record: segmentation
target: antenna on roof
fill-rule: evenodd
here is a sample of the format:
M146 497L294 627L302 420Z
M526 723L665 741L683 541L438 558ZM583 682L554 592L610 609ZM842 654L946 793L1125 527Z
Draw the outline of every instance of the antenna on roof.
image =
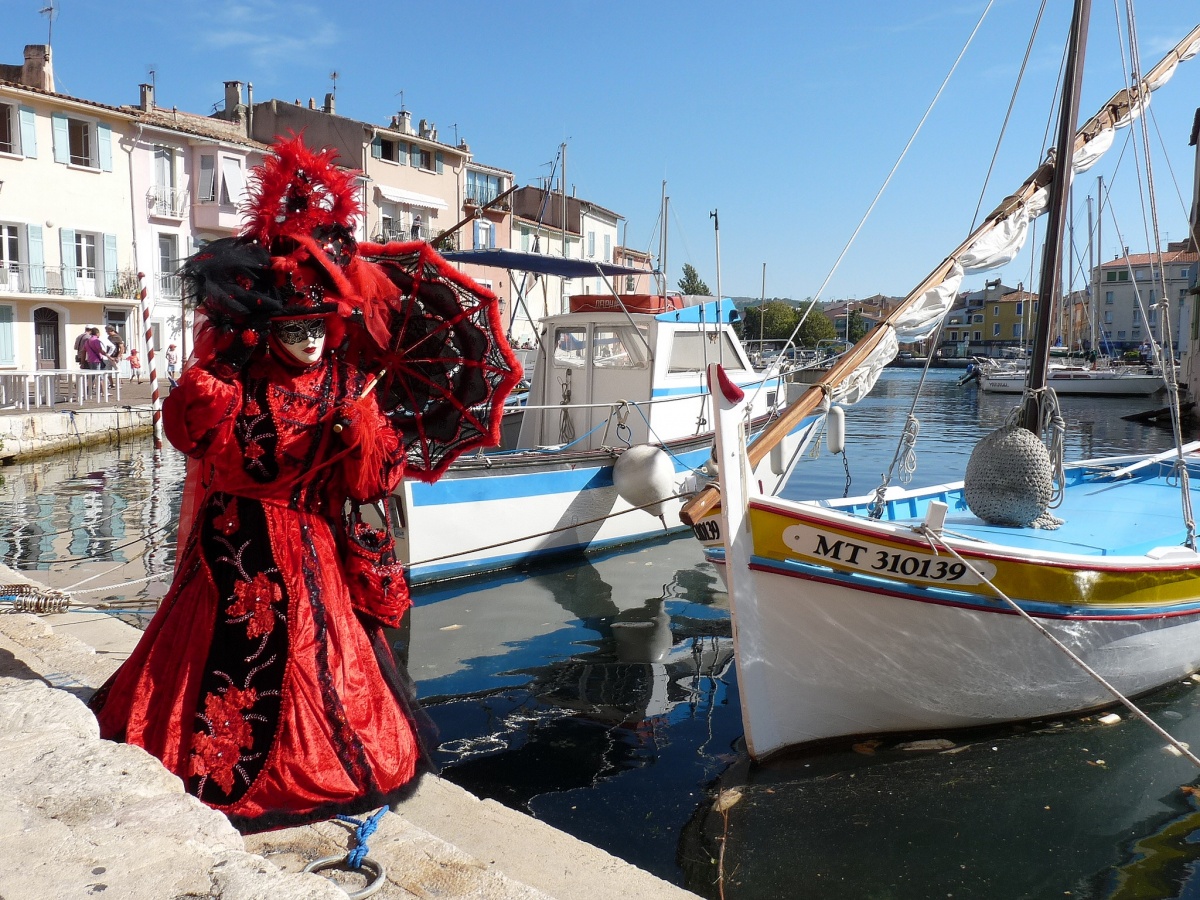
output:
M47 45L52 45L52 28L54 20L57 16L57 0L52 0L48 5L39 10L39 14L46 15L48 20L48 32Z
M404 90L402 89L394 95L400 97L400 112L405 112L404 99Z
M156 64L152 63L148 67L148 73L152 89L156 90Z
M330 76L332 87L332 92L336 97L337 80L340 74L335 70L330 72Z

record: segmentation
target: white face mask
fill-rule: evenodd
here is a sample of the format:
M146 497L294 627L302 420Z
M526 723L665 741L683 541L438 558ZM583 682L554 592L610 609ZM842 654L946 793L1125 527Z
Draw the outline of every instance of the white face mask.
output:
M284 349L298 361L306 365L314 363L321 358L325 344L325 321L321 319L298 319L294 320L284 320L275 326L274 330Z

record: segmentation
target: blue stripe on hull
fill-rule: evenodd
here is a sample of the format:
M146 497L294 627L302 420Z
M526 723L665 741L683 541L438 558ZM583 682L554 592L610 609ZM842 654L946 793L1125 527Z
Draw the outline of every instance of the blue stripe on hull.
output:
M535 470L516 474L498 474L493 470L479 470L467 476L447 476L433 484L413 482L411 488L414 507L424 507L448 504L517 499L608 488L613 487L613 464L544 471ZM710 448L705 446L698 449L674 454L672 458L677 472L689 471L703 464L710 457Z

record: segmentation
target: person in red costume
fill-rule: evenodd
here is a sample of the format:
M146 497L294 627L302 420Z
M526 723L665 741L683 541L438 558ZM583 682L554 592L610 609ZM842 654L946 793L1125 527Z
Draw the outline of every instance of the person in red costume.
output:
M371 529L343 512L388 496L406 471L403 442L379 408L375 377L349 356L344 323L373 298L355 293L379 282L357 272L353 237L343 223L302 221L284 233L257 232L208 244L187 263L182 272L201 319L195 356L164 403L163 421L168 440L191 460L174 582L134 653L91 700L103 737L141 745L184 781L186 788L247 833L361 812L401 799L424 761L417 729L423 718L384 638L381 626L396 624L408 605L407 591L389 548L354 542ZM277 204L290 213L303 208L312 177L305 173Z

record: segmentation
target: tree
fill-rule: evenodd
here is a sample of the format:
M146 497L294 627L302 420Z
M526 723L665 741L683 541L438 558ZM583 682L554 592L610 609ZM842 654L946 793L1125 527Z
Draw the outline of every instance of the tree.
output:
M811 301L797 305L785 300L772 299L764 304L746 307L743 311L742 337L747 341L757 340L761 337L767 340L785 340L791 337L798 323L808 307L813 305ZM795 337L796 346L813 348L822 340L832 340L836 338L836 330L832 322L819 308L814 308Z
M827 341L836 340L837 332L835 325L821 309L813 308L806 319L797 336L797 345L809 348L815 348L820 341ZM815 305L810 301L797 310L798 317L803 316L806 309Z
M678 287L681 293L688 295L711 296L711 291L693 266L689 264L683 264L683 276L678 283Z
M848 340L852 343L857 343L867 332L870 326L862 315L860 311L856 309L851 312L848 325L849 327Z

